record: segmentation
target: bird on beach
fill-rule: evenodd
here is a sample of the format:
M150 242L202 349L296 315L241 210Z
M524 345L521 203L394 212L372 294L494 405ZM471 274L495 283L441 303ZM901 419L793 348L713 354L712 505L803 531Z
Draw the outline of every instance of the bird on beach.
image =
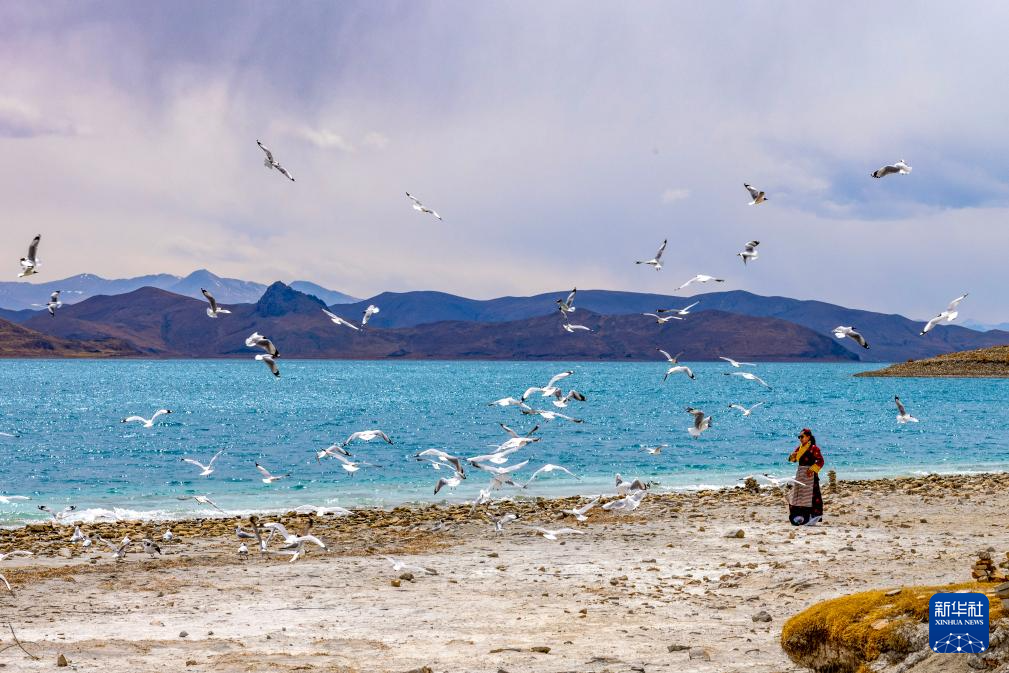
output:
M532 530L534 530L547 540L556 541L558 540L558 536L570 534L583 534L583 532L579 530L570 528L563 528L554 530L538 527L532 527Z
M74 532L69 541L71 544L75 544L78 542L83 542L86 538L79 526L75 526Z
M372 304L370 304L363 312L361 323L361 327L365 327L369 321L372 316L378 314L380 311L379 307Z
M275 169L280 173L294 183L295 180L289 171L285 168L275 159L273 154L270 149L265 146L261 141L257 139L257 144L265 154L264 165L269 169Z
M392 445L393 442L386 433L378 429L374 429L372 430L358 431L353 433L343 442L342 446L345 447L352 442L356 440L360 440L366 442L374 439L379 438L388 444Z
M678 362L678 358L683 352L678 353L674 356L672 356L666 351L660 348L655 349L664 356L668 363L672 365L672 366L668 368L663 378L663 382L665 382L671 374L682 373L686 374L689 379L696 379L691 369L684 365L680 365Z
M249 551L248 547L247 547L246 543L242 542L238 548L237 552L240 557L248 557Z
M646 447L642 449L642 450L650 455L660 455L663 449L670 447L668 444L661 444L653 447Z
M160 546L157 543L150 539L145 538L141 540L143 551L147 553L153 558L155 554L160 555L162 554Z
M269 470L257 462L255 464L256 469L263 475L262 483L269 485L278 480L292 476L290 474L278 475L274 475L269 472Z
M635 264L643 264L652 266L656 271L660 271L662 268L661 258L667 245L668 239L663 241L654 258L649 260L641 261L636 261Z
M348 321L336 315L325 309L322 309L323 313L327 315L331 320L334 324L341 325L348 327L356 331L359 331L359 327L351 322ZM361 322L364 324L364 321Z
M579 507L566 510L561 510L563 514L574 517L577 521L582 522L586 521L588 519L587 514L592 508L598 504L602 496L596 496L596 497L587 503Z
M699 274L688 280L680 286L674 289L673 291L679 291L696 282L703 284L710 282L720 283L725 282L724 279L718 278L709 275Z
M578 330L592 332L591 328L583 325L577 324L572 324L565 320L562 324L562 329L569 333L573 333Z
M648 492L647 490L634 490L624 497L605 503L601 508L606 511L614 511L631 512L638 508Z
M275 356L265 353L262 354L257 354L254 359L263 362L269 369L276 379L282 375L275 361Z
M642 313L643 316L655 318L655 323L661 325L666 323L672 320L683 320L683 318L679 316L675 315L666 316L662 316L652 313Z
M415 211L424 214L431 214L440 221L443 219L437 212L430 208L425 206L415 197L408 192L406 192L406 196L413 202L412 206Z
M619 495L625 495L634 491L646 490L649 488L648 484L637 478L630 481L623 479L620 473L615 473L615 484L616 490Z
M950 323L958 317L958 305L969 295L965 293L950 302L946 309L927 322L921 331L920 336L924 335L933 329L937 325L944 323L942 322Z
M748 408L747 408L739 404L729 404L728 408L732 409L736 409L740 411L745 418L751 415L754 409L764 404L764 402L759 402Z
M162 540L165 542L170 542L174 540L174 535L172 531L168 528L162 536Z
M738 368L742 366L756 366L755 363L737 361L732 358L721 356L718 358L725 361L734 368Z
M519 519L519 515L512 513L507 513L499 518L493 520L496 534L501 534L507 524Z
M707 415L701 410L691 407L687 407L686 412L694 416L694 421L692 426L688 428L688 433L695 439L700 437L702 433L711 427L712 423L712 417Z
M305 504L294 508L295 513L303 513L314 514L318 516L324 516L332 514L337 517L353 515L353 511L339 506L321 506L309 504Z
M37 268L41 265L37 257L38 248L41 236L40 234L34 237L29 245L27 256L20 259L21 272L18 275L19 278L29 276L37 273Z
M274 358L279 358L280 355L278 350L271 340L256 332L246 338L245 343L246 347L251 348L261 348L269 355Z
M128 536L123 538L123 540L119 543L110 542L99 535L96 539L107 546L113 554L116 561L124 559L126 553L132 541Z
M389 556L381 556L381 558L389 562L394 572L413 571L418 572L422 572L426 574L437 574L425 567L408 563L408 562Z
M173 412L168 409L161 409L156 411L150 419L147 419L138 415L130 416L122 419L122 423L138 422L142 424L144 428L152 428L157 418L163 415L171 414Z
M209 307L206 309L207 315L211 318L217 318L218 314L231 314L230 310L225 309L219 306L215 298L208 290L201 288L201 293L205 296L209 303Z
M661 314L664 313L674 313L679 316L686 316L690 313L690 309L691 309L699 304L699 301L695 301L695 302L683 308L677 309L673 309L659 308L656 312Z
M283 543L282 549L288 547L293 547L307 542L315 545L324 550L328 550L328 546L320 539L313 535L309 534L312 526L312 520L310 517L299 534L293 534L288 531L284 525L278 522L265 523L259 526L260 530L264 531L270 531L265 543L267 547L274 536L279 536Z
M899 424L905 424L908 422L912 422L916 423L920 420L909 414L906 409L899 396L895 396L894 398L898 411L896 419Z
M751 240L745 244L743 251L737 253L737 256L741 257L745 267L748 261L759 259L759 254L756 249L760 242L755 240Z
M223 449L215 454L207 464L204 464L194 459L188 458L181 458L180 461L194 465L198 467L202 470L199 476L208 476L214 472L214 463L225 450Z
M748 183L744 183L744 186L750 194L752 201L747 205L758 205L767 201L764 191L760 191L753 187Z
M567 314L574 312L576 309L574 305L575 296L578 288L574 288L568 295L566 299L557 299L558 308L562 315L566 318Z
M834 328L833 333L836 338L841 339L849 337L865 349L869 349L869 344L862 335L851 326L839 326Z
M903 175L909 174L913 169L902 159L894 164L884 166L870 173L871 177L876 178L882 178L888 175L896 174Z
M750 372L723 372L724 375L733 376L737 376L747 380L755 381L767 388L770 389L772 388L762 379L756 375Z
M203 495L184 495L182 496L177 496L177 500L193 500L199 504L200 504L212 507L223 513L227 513L222 509L207 496Z

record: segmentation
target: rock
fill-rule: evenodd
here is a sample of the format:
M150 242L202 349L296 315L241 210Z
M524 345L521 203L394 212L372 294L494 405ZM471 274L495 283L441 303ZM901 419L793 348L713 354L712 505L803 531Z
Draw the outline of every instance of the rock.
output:
M884 596L890 597L898 595L901 593L902 589L898 588L899 589L894 589L886 592Z
M545 654L549 654L552 648L545 646L534 646L530 648L531 653L532 652Z
M745 537L745 533L743 529L739 529L734 532L730 533L725 536L728 538L732 538L741 539Z
M690 646L678 644L672 644L667 647L667 651L671 653L673 652L677 652L690 649Z
M763 610L751 616L752 622L772 622L772 617L767 612Z
M181 630L178 637L181 638L185 638L189 635L187 631L183 630L182 632Z
M414 576L413 574L409 572L405 572L400 575L399 578L401 580L413 582L414 580Z
M710 661L710 655L706 649L702 647L697 646L689 648L688 655L690 660Z
M198 665L198 661L194 659L187 659L185 662L185 666L193 666Z
M397 579L392 579L390 582L391 586L398 588L401 586L401 580Z
M68 667L69 663L64 654L60 653L57 659L57 667Z

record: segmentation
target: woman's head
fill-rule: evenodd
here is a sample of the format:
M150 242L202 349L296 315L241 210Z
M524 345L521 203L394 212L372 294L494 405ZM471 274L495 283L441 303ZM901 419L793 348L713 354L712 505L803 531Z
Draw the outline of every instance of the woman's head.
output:
M810 429L804 428L798 435L800 442L807 442L810 444L815 444L816 442L815 438L813 434Z

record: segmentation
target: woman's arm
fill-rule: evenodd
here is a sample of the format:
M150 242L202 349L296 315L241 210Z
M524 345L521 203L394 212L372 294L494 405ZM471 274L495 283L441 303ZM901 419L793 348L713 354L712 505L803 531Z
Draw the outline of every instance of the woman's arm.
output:
M818 473L824 465L825 462L819 447L814 445L811 450L814 458L814 464L809 467L809 470L814 473Z

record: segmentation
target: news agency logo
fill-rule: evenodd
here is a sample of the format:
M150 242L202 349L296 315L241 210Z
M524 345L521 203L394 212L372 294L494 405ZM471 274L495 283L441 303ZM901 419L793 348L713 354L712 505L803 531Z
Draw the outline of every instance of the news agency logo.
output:
M986 651L989 646L989 598L983 593L936 593L930 598L929 613L929 637L931 650L938 653L978 653Z

